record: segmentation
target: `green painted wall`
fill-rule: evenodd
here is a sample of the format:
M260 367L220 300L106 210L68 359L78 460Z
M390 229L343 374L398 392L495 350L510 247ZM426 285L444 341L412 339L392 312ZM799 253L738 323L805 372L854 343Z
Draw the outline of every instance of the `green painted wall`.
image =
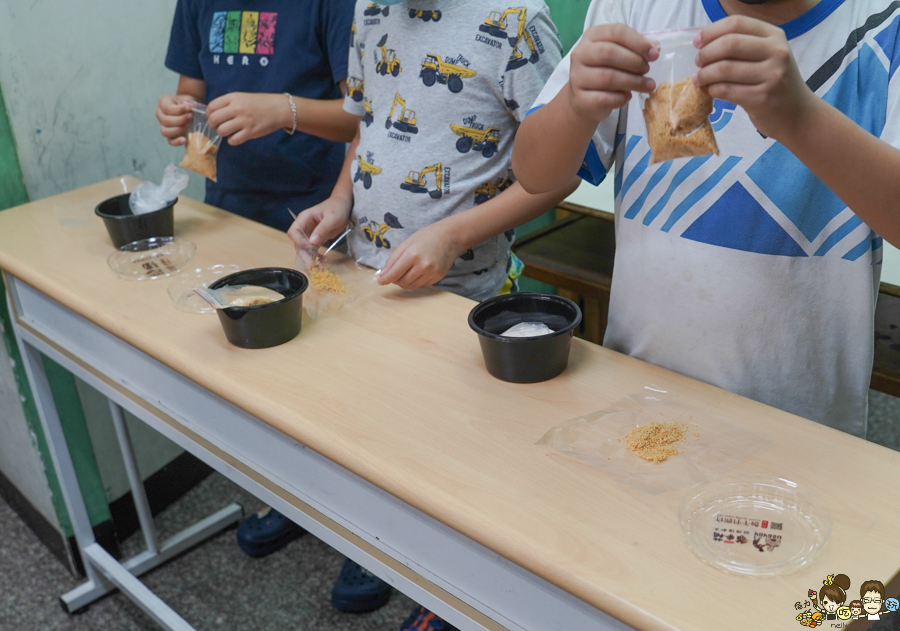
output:
M91 521L95 525L110 519L110 514L98 468L87 430L84 415L73 376L53 361L44 358L45 369L64 430ZM12 335L11 321L5 298L5 289L0 278L0 321L3 331L3 340L8 354L14 363L14 375L25 415L34 443L44 467L54 507L61 529L66 536L71 536L72 528L62 497L58 479L52 463L31 390L27 381L18 347ZM3 96L0 90L0 210L27 203L28 199Z
M582 34L585 17L591 0L544 0L551 11L551 16L559 31L564 50L567 54Z

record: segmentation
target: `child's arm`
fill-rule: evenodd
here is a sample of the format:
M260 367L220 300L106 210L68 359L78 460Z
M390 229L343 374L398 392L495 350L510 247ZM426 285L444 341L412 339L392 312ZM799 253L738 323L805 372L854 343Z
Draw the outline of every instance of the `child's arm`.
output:
M202 103L205 99L205 81L181 75L175 95L165 95L160 99L156 112L156 116L160 124L160 132L168 141L170 145L177 146L185 144L186 140L187 127L192 117L190 105L186 103L192 101Z
M571 178L565 186L551 192L537 195L530 195L517 183L491 200L419 230L399 245L386 263L379 278L379 283L383 285L394 283L401 287L409 289L433 285L442 279L459 256L472 246L520 225L542 214L570 195L579 185L581 179Z
M543 193L561 187L578 172L594 132L600 122L631 99L632 91L650 92L656 85L643 75L649 71L649 62L658 58L659 50L651 42L627 26L620 24L606 24L588 29L571 55L569 82L549 104L529 115L522 124L517 134L513 154L513 169L524 189L532 193Z
M779 28L758 20L733 16L713 24L702 31L695 44L702 46L697 60L701 68L698 74L699 85L707 87L711 96L738 104L746 111L760 132L779 141L815 174L873 230L893 245L900 245L900 214L897 209L897 201L900 197L900 151L870 134L842 113L815 95L807 86L800 75L783 31Z
M349 222L353 205L353 185L351 171L360 139L359 134L359 118L353 117L357 122L357 133L348 150L341 172L330 197L322 202L300 213L289 229L287 233L298 248L308 244L319 245L328 239L335 237L346 228Z
M227 138L230 145L236 146L250 140L270 134L280 129L292 130L293 124L293 115L289 99L283 94L233 92L214 99L208 106L209 122L221 137ZM359 119L343 110L343 99L319 100L292 96L297 112L297 130L337 142L352 142L357 130ZM346 94L346 81L341 81L342 92Z

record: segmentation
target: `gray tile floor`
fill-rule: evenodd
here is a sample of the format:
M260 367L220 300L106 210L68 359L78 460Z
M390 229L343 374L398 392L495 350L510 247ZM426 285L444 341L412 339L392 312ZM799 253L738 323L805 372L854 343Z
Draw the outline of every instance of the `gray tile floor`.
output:
M198 630L284 631L396 631L416 603L395 591L386 607L369 614L344 614L331 608L329 601L331 587L345 558L311 535L305 535L278 552L259 560L245 556L237 547L233 528L215 537L146 576L145 583ZM158 631L158 627L123 595L117 593L92 605L85 613L69 617L58 604L58 596L80 584L47 550L4 502L0 502L0 631ZM163 539L235 500L243 505L248 514L262 507L261 502L216 473L154 520ZM127 556L144 549L140 534L126 541L123 551Z
M329 605L330 588L343 563L343 557L310 535L305 535L282 550L263 559L250 559L237 548L234 531L230 529L146 576L146 584L199 630L395 631L414 606L414 602L396 591L387 606L371 614L355 615L339 613ZM5 503L0 500L0 623L0 631L94 631L157 631L155 624L121 594L112 595L91 606L85 613L73 616L63 613L57 597L81 582L70 575ZM215 473L155 520L162 539L233 501L241 502L248 514L260 508L261 502ZM900 399L873 392L870 396L870 439L900 452ZM900 631L900 615L892 616L873 627L873 631ZM124 552L131 555L143 548L138 534L125 543Z

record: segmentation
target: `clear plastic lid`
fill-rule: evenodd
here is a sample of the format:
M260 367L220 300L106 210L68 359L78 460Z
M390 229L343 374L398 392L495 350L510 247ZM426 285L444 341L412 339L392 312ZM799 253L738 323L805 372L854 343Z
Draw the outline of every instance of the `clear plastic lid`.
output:
M192 269L180 275L171 282L168 287L168 295L177 309L189 313L199 314L216 312L214 308L193 291L197 288L206 288L216 280L241 270L240 266L236 264L219 264L208 267Z
M679 521L689 544L696 554L713 566L738 574L766 577L791 573L810 562L828 541L832 526L831 516L814 496L791 481L774 477L752 476L745 480L707 482L692 488L683 500L679 510Z
M151 280L168 277L178 273L192 260L196 252L196 244L183 239L172 237L156 237L127 244L109 256L107 262L110 268L117 276L129 280Z

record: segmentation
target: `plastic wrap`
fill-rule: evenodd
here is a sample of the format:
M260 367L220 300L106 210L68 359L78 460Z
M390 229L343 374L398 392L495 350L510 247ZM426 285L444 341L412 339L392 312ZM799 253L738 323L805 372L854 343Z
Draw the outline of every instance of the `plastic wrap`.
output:
M683 489L727 473L765 447L772 440L726 418L681 402L677 398L654 386L648 386L642 392L624 397L609 408L567 421L551 429L538 441L593 468L604 471L620 482L648 493L654 494ZM687 424L686 439L678 446L681 452L660 463L653 463L642 459L626 448L625 437L634 427L653 422L667 423L676 422Z

